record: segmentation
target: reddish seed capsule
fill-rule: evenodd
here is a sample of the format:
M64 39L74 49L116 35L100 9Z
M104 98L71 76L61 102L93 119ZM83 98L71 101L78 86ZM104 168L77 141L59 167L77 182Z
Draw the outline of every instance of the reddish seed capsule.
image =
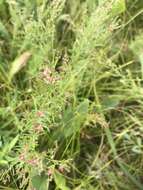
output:
M50 176L53 174L53 170L50 168L49 168L47 173L49 177Z
M40 124L38 124L34 126L34 131L37 133L39 133L43 132L43 126Z
M45 116L44 112L40 111L38 111L37 114L38 117L44 117Z
M52 72L49 68L45 68L43 72L43 77L46 77L52 73Z
M26 160L25 159L25 155L22 153L21 155L20 153L19 159L22 161Z
M58 169L62 174L64 172L64 168L61 164L61 167L60 165Z
M27 163L28 163L33 166L34 166L38 165L39 161L38 159L30 159L32 160L28 160Z
M48 76L45 78L47 82L52 83L54 82L54 78L50 76Z

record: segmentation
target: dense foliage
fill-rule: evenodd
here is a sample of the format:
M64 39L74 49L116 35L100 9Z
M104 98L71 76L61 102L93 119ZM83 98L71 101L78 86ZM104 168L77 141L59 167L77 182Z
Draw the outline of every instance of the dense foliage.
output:
M11 190L21 189L26 190L125 190L143 189L143 74L143 0L32 0L0 0L0 189Z

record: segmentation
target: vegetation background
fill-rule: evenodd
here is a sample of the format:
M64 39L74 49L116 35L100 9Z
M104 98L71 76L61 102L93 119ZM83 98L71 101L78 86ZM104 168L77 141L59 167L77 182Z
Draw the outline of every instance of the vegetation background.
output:
M143 0L36 0L0 0L0 189L7 190L91 190L143 190L143 185Z

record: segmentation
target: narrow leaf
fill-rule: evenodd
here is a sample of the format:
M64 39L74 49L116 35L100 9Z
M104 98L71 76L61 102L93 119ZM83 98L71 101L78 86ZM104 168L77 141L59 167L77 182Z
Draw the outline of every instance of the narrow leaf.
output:
M54 179L56 184L59 189L64 190L70 190L66 185L66 181L63 175L62 175L57 171L55 169L54 175Z
M9 154L9 153L15 145L17 142L19 138L19 135L17 135L10 143L6 144L1 153L0 152L0 157L3 158L4 156Z
M113 4L112 11L112 15L117 15L122 13L125 12L126 8L126 5L125 0L115 0Z
M7 30L3 23L0 21L0 37L8 39L6 38L9 38L9 35Z

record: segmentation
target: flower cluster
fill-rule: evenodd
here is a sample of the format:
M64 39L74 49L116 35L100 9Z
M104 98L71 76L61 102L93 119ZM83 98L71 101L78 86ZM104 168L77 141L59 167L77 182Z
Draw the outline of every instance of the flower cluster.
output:
M48 84L53 84L60 79L59 77L55 76L54 77L54 72L52 72L52 70L47 67L48 68L45 68L41 74L42 75L42 79Z
M28 164L29 165L34 166L38 166L40 162L40 159L37 155L33 156L29 154L31 153L27 152L27 154L25 151L23 152L19 155L19 160L23 162Z
M32 130L33 128L33 130L36 134L40 134L44 131L44 127L43 124L41 124L42 119L45 117L45 113L42 111L37 111L35 117L36 115L36 119L38 119L38 121L35 125L34 123ZM39 121L40 119L40 123Z

